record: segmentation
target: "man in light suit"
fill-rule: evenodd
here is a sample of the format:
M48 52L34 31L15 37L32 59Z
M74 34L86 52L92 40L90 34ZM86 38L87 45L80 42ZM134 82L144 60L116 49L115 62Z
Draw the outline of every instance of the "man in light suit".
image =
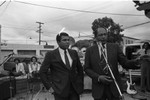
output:
M40 76L43 83L47 90L54 90L54 96L55 100L78 100L80 99L79 96L82 92L83 90L83 69L80 62L77 52L74 50L68 49L69 45L69 36L67 33L63 32L62 32L56 36L56 39L59 47L56 49L52 51L47 52L39 72L40 72ZM48 80L47 75L49 70L51 74L49 74L50 76L50 80ZM67 58L66 57L64 51L66 51ZM65 59L69 59L67 60Z
M84 69L87 75L89 75L92 79L92 95L94 99L95 100L120 100L120 96L116 86L108 68L106 65L106 62L104 58L103 53L105 54L106 59L107 59L114 76L121 90L122 90L121 81L121 80L118 69L118 64L119 62L122 66L123 67L128 69L129 68L137 68L136 66L137 62L135 61L131 61L127 60L127 59L122 52L121 47L120 49L119 45L112 43L107 43L107 36L108 34L106 29L102 27L99 27L93 32L96 40L96 44L92 46L86 50L85 59L85 69Z

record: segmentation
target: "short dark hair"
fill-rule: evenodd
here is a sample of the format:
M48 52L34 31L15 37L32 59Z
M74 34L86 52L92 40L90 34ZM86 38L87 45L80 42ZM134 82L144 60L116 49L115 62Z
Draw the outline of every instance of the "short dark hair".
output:
M20 63L20 59L16 58L15 57L14 62L17 61Z
M37 57L33 56L32 56L30 60L33 61L33 58L35 58L37 62Z
M143 49L145 46L146 45L148 45L148 48L150 48L150 46L149 42L144 42L144 44L142 46Z
M61 37L64 36L69 36L66 32L62 32L56 36L56 41L59 42L61 41Z

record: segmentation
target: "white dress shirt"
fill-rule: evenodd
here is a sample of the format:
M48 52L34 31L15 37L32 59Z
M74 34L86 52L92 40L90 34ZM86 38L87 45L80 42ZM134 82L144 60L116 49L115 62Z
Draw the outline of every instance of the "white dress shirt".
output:
M21 73L25 74L24 66L23 63L20 63L16 64L16 72L23 72Z
M32 73L34 71L38 72L40 68L40 64L36 62L36 63L31 62L28 66L29 68L29 73Z
M102 46L101 42L97 42L98 47L99 51L99 55L101 59L102 53ZM107 51L106 44L104 44L103 51L103 53L105 54L106 60L107 58Z
M65 64L67 63L65 61L64 50L60 48L58 49L62 60L64 63ZM72 59L68 51L69 50L66 50L69 61L71 67L72 65Z

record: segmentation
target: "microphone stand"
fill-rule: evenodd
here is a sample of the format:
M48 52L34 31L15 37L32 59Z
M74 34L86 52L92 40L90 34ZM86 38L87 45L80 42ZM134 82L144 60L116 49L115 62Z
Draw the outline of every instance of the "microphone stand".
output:
M15 53L12 53L6 56L7 57L0 65L1 66L9 60L14 54Z
M124 100L123 94L122 94L118 84L111 69L106 56L104 53L104 49L102 45L103 44L99 44L102 50L102 54L104 57L105 62L106 60L106 67L103 69L108 68L110 72L110 73L115 84L120 95L120 100ZM107 55L107 52L106 53Z
M12 78L13 74L12 71L9 71L9 81L10 85L9 83L10 87L9 85L10 93L10 100L13 100L13 97L12 99L13 95L13 91L12 90L14 89L12 85ZM0 65L1 66L9 60L14 54L15 53L12 53L7 56L7 57Z
M10 93L10 100L13 100L12 96L13 98L13 89L14 89L12 85L12 72L10 70L9 77L10 87L9 85Z

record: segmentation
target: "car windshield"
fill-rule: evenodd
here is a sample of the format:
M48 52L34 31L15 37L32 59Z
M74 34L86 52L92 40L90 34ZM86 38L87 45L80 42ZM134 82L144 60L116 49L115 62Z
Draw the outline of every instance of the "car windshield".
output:
M20 60L20 62L25 62L26 64L30 63L30 58L31 60L32 55L16 55L12 56L10 59L9 58L7 62L14 62L14 58L15 60L16 58ZM43 58L36 57L38 58L38 62L41 63L43 60Z

